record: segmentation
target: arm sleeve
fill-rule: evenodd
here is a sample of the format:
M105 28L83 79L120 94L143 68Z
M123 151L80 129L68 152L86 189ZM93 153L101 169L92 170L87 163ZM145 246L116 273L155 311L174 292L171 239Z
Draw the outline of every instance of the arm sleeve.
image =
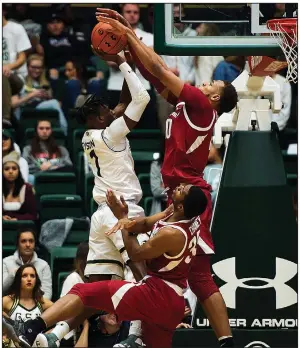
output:
M33 174L39 171L39 167L37 165L34 160L34 158L31 154L31 146L29 145L24 147L22 157L27 161L29 169L29 173L32 174Z
M19 53L27 50L31 48L31 44L27 34L23 26L22 25L18 25L18 29L16 35L16 40L17 40L16 44L17 52Z
M115 143L122 141L130 131L123 117L119 117L119 118L113 121L110 126L105 129L103 133L103 135L107 140L112 142Z
M59 167L68 166L72 166L72 162L70 158L69 152L68 151L64 146L60 146L61 154L62 158L61 156Z
M166 195L161 193L165 190L164 189L161 185L162 181L161 177L160 166L157 162L158 161L154 161L151 163L150 172L150 179L151 191L154 197L160 199L166 197L164 196Z
M52 294L52 280L51 271L49 265L46 263L44 268L43 269L41 282L42 286L42 290L45 292L44 297L50 300L51 300Z

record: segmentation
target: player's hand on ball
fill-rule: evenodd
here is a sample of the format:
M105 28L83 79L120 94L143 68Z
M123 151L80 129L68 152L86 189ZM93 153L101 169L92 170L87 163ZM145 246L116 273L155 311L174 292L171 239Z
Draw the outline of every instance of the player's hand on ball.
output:
M128 21L120 14L116 11L110 9L102 8L96 8L96 17L98 21L99 21L97 17L100 16L102 16L112 18L118 21L128 28L132 30L132 28Z
M106 195L106 202L117 219L119 220L123 218L127 218L128 212L128 206L126 202L125 201L123 196L120 197L120 200L118 200L116 196L111 189L108 189Z
M113 62L119 65L126 61L124 57L124 54L123 56L119 54L110 55L96 49L91 45L91 48L94 54L101 58L102 60L107 61Z
M112 28L109 30L106 31L109 32L110 32L120 36L124 34L125 34L128 29L127 27L117 20L114 19L106 16L106 14L101 15L95 16L99 23L100 22L105 23L111 25Z
M129 230L136 224L136 220L132 220L127 218L123 218L118 221L115 226L106 232L105 233L106 235L110 235L117 232L119 230L125 229Z

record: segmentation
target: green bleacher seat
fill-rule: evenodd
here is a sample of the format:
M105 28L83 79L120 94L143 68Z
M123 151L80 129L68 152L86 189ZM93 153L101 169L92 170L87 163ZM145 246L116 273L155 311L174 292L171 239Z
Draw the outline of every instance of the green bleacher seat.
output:
M48 172L39 172L35 177L35 186L36 196L39 197L43 195L52 194L76 194L76 177L74 173L70 173Z
M84 216L82 200L80 196L76 195L68 194L55 194L51 195L44 195L40 197L40 216L41 224L48 220L57 219L63 219L67 217L72 217L79 218Z
M144 208L145 214L146 216L150 216L151 209L153 200L153 197L145 197L144 200Z
M151 151L133 151L132 154L135 164L135 171L137 175L143 173L147 174L150 173L150 167L151 163L153 160L153 152Z
M5 257L13 255L16 250L16 245L3 245L2 248L2 258L6 258Z
M52 133L55 138L56 142L59 146L66 146L66 137L62 129L58 128L52 128ZM25 146L31 144L31 141L35 133L35 129L33 128L27 128L25 131L24 141L22 146L24 147Z
M294 190L296 190L298 183L298 175L296 174L287 174L287 181L290 187Z
M134 130L129 133L127 137L128 137L130 144L131 150L134 151L146 151L159 152L161 147L161 144L162 134L160 130L152 129L148 130L138 129L139 130Z
M77 190L77 193L83 196L84 192L84 185L82 185L85 176L84 167L84 152L82 151L80 151L77 155L76 171Z
M52 274L52 285L53 291L52 300L56 300L59 296L58 292L58 274L62 272L67 272L71 273L73 268L74 260L77 251L77 247L57 247L50 250L50 266Z
M72 150L71 148L72 155L72 159L75 166L77 165L77 154L81 151L83 151L82 144L82 138L85 132L85 129L77 129L73 131L72 144Z
M58 111L53 109L44 109L28 108L24 108L21 112L20 120L20 124L23 129L31 128L35 128L38 119L39 120L49 120L51 123L52 127L60 127Z
M18 228L22 226L30 228L35 228L35 225L33 221L27 220L7 221L3 220L2 225L2 241L3 245L7 246L12 245L15 249L16 244L17 232Z
M80 219L75 219L66 239L65 240L63 246L72 246L70 245L76 246L82 242L89 239L89 234L90 224L88 220Z
M81 124L77 122L77 120L76 116L78 112L77 113L76 109L69 109L67 113L66 114L68 125L68 135L67 137L68 149L70 153L72 159L73 157L72 146L73 138L73 134L74 130L80 129L83 130L85 129L84 125Z
M65 280L71 272L61 272L58 274L57 285L57 298L59 298L61 294L63 284Z
M93 196L92 193L94 185L94 176L92 172L91 172L84 176L84 197L85 207L87 212L90 211L90 201Z
M149 196L153 195L152 194L150 183L150 173L142 173L138 175L139 182L140 182L143 193L143 197Z

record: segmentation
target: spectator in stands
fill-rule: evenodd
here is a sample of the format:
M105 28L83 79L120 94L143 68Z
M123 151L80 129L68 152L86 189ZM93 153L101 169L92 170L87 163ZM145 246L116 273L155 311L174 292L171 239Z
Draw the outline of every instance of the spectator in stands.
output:
M82 42L78 40L77 41L75 36L71 35L65 31L65 27L64 20L63 16L59 13L52 13L49 18L47 22L47 26L46 31L43 32L41 36L41 44L44 50L45 62L46 65L49 70L49 74L51 79L58 79L59 75L59 68L64 66L67 61L71 60L73 56L85 54L85 50L88 49L86 41ZM85 44L85 49L84 49L82 48L82 44Z
M26 51L30 49L31 45L27 34L23 26L17 23L7 20L5 16L6 14L6 6L3 6L2 27L3 25L2 61L3 67L2 65L3 75L9 77L13 73L17 74L24 79L27 74L26 61Z
M9 221L14 220L37 220L37 213L34 193L31 185L25 182L20 171L19 160L20 156L17 152L13 151L3 157L3 178L2 182L3 196L3 220Z
M48 308L53 304L50 300L45 297L43 297L44 293L41 288L41 281L36 269L33 264L29 263L19 267L14 277L13 282L8 291L8 295L3 297L3 312L11 319L15 321L22 321L24 322L30 319L34 319L39 316Z
M68 109L70 108L74 108L78 97L80 95L94 94L100 97L101 91L103 88L103 84L101 80L96 78L88 79L86 70L85 65L77 60L71 60L66 62L65 66L66 86L66 91L65 95L66 97L64 103L64 108Z
M214 205L219 185L221 178L222 169L223 165L223 160L224 146L219 149L218 149L211 143L209 152L208 161L208 162L204 170L204 178L208 184L210 184L212 188L211 194L212 198L212 204Z
M45 75L45 71L44 62L42 57L38 55L31 55L28 59L27 63L28 67L28 74L25 79L25 85L23 89L19 94L12 97L12 107L15 109L21 107L31 107L39 109L50 109L57 110L59 115L59 120L61 128L64 130L65 134L67 134L67 123L66 118L62 110L59 101L53 98L53 93L51 89L50 84ZM20 116L20 112L16 112L16 116L19 120Z
M166 205L168 197L163 184L162 179L161 172L161 168L164 156L164 142L162 139L161 146L161 151L158 153L154 153L153 158L154 156L154 161L151 162L150 171L150 182L151 190L153 197L152 205L151 209L150 216L158 213L162 211L166 208Z
M86 241L79 244L77 249L76 256L74 260L74 270L64 281L60 297L65 296L71 289L75 284L80 283L85 283L87 280L84 275L84 270L86 265L88 252L89 250L89 246L87 241Z
M170 70L183 81L188 84L194 84L195 80L194 57L192 56L177 56L161 55L162 58ZM179 23L180 13L180 8L179 4L173 4L174 25L174 29L175 33L181 36L186 37L192 37L197 36L197 32L190 27L192 26L186 26L185 23ZM174 109L173 105L170 104L162 97L156 92L157 100L157 111L161 129L164 134L165 132L165 126L166 120L170 114ZM181 17L184 18L185 16L184 9L183 5L181 5Z
M212 81L213 79L213 74L215 69L220 62L224 60L223 56L198 56L194 58L195 74L195 85L197 86L201 85L205 82ZM220 32L218 26L213 23L202 23L196 28L197 36L220 36Z
M105 312L101 315L94 316L94 320L85 321L83 325L83 330L75 347L111 347L127 338L129 331L129 322L125 321L119 321L114 313L109 314L105 313Z
M3 129L2 134L2 155L3 157L9 154L13 151L17 151L20 155L20 151L19 146L15 146L13 138L10 130L8 129ZM22 157L20 157L19 160L20 171L25 182L29 182L28 181L29 170L27 161Z
M140 18L140 11L139 4L123 4L121 8L121 12L124 17L130 24L132 28L138 37L142 40L145 45L149 47L153 47L154 41L153 34L141 30L138 26ZM107 88L108 92L108 96L111 103L110 107L113 108L119 103L119 99L122 88L123 80L123 76L116 63L112 62L108 62L110 69L110 74L108 80ZM155 96L152 92L150 83L143 77L136 68L136 74L147 90L147 91L151 97L151 99L146 108L144 112L143 117L138 124L136 128L157 128L156 120L154 115L156 115L155 107Z
M34 175L40 172L45 171L72 171L72 163L69 154L68 150L63 146L58 146L52 133L52 129L51 122L46 120L39 120L36 127L34 136L30 145L25 146L23 150L23 157L27 160L29 167L29 182L34 183Z
M41 281L41 288L45 295L44 297L50 300L52 295L52 282L51 271L49 266L47 262L39 258L38 257L35 251L36 239L36 234L35 230L29 227L24 226L19 228L16 243L17 249L14 254L3 259L3 292L7 293L7 292L14 280L15 275L20 266L27 264L30 264L34 266Z
M292 91L291 84L284 77L279 74L275 74L271 76L280 87L280 93L281 97L282 107L279 113L272 113L272 111L270 108L271 120L272 121L276 122L280 131L282 131L286 126L290 117L291 112L292 98Z
M30 42L32 46L30 50L30 54L36 53L43 55L43 50L39 42L40 37L42 29L42 25L36 22L32 19L33 17L31 12L32 8L29 3L21 3L17 4L13 4L13 11L11 15L12 19L23 26L29 38Z
M217 66L213 74L213 80L221 80L231 82L235 80L241 73L244 70L246 62L245 56L224 56L225 60L220 62Z

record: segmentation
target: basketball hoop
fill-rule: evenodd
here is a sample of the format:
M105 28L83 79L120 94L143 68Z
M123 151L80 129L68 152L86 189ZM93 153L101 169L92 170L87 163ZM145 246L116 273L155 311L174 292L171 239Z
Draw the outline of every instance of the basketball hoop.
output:
M282 50L285 56L286 60L288 64L287 80L296 83L297 81L297 22L297 18L283 18L279 19L274 19L267 21L267 27L270 31L272 36L276 39Z
M289 19L284 18L280 19L275 19L267 21L267 26L270 31L271 35L276 39L282 50L286 58L286 62L278 61L270 57L264 56L249 56L248 61L251 74L255 76L265 76L274 74L278 71L284 68L288 67L286 79L295 83L297 82L297 19L295 18Z

